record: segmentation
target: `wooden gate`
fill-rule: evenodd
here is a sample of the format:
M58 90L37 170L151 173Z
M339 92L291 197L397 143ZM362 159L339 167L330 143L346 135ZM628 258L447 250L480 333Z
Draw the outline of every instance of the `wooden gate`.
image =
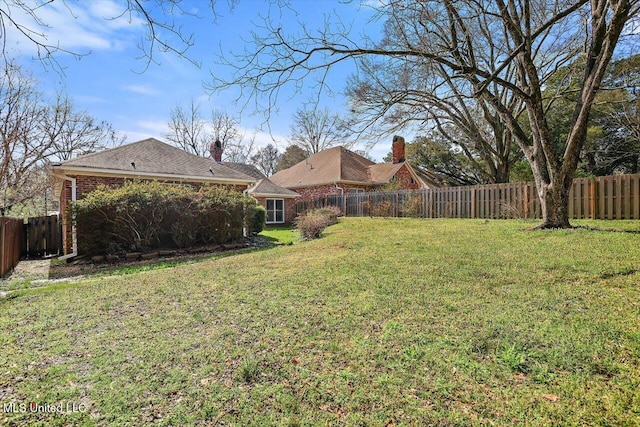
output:
M24 244L23 220L18 218L0 217L0 277L4 276L6 273L15 267L20 259Z
M27 256L32 257L39 257L51 255L56 255L62 253L61 222L58 215L50 215L52 216L34 217L29 218L26 225L27 243Z

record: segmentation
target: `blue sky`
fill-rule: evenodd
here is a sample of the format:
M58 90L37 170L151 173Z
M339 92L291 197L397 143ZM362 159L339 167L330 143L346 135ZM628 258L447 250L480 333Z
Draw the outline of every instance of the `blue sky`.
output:
M46 3L38 9L39 16L50 27L41 29L51 43L59 43L62 48L81 53L91 52L80 59L60 52L55 58L65 69L64 75L43 68L39 62L32 59L35 52L33 46L13 34L8 35L7 45L12 56L19 57L24 66L40 79L44 91L51 94L62 86L78 108L101 120L109 121L130 142L151 136L161 138L166 132L171 109L178 104L186 105L192 98L201 103L203 113L217 107L240 119L242 128L248 136L256 132L256 142L260 147L274 141L282 151L285 147L292 114L312 95L312 80L303 90L283 93L267 128L260 112L252 111L251 104L243 111L233 103L239 92L237 88L209 94L202 85L211 81L210 72L226 74L230 71L215 64L217 52L241 51L250 32L268 12L285 31L296 31L301 21L311 28L320 27L324 14L337 10L343 22L352 23L373 38L379 38L379 27L369 24L370 12L357 1L345 4L337 1L293 1L294 11L273 9L269 2L257 0L240 0L232 12L228 11L226 1L218 1L215 22L207 0L189 0L183 3L186 10L198 13L200 17L176 17L185 34L193 33L195 45L187 51L187 56L202 66L198 67L172 53L155 52L156 63L151 63L147 69L138 46L144 30L138 17L121 17L117 19L104 19L118 16L123 9L123 0L102 0L84 1L68 0L64 2ZM344 115L347 110L346 100L341 95L350 69L344 65L329 76L330 86L336 95L322 99L336 113ZM391 145L382 140L369 153L378 161L389 151ZM151 8L156 2L148 2Z

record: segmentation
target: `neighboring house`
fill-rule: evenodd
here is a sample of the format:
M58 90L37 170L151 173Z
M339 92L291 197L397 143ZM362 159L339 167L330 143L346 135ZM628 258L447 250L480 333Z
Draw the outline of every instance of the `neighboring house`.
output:
M261 206L265 207L267 214L266 221L267 225L290 225L295 218L295 205L296 199L300 197L298 193L282 187L275 184L254 166L240 163L221 162L222 165L243 173L256 179L255 185L250 188L247 193L256 199Z
M263 175L257 176L253 172L260 172L251 166L221 162L222 149L219 142L212 144L211 151L216 160L197 156L153 138L144 140L94 153L85 155L51 166L50 171L56 183L55 192L59 199L61 213L73 201L78 200L101 185L120 186L129 180L155 180L170 183L183 183L195 185L222 185L234 187L237 191L246 192L258 200L268 211L271 207L271 223L289 223L294 218L287 215L285 201L299 196L293 192L270 183L271 187L264 186L264 180L268 181ZM65 254L77 252L74 226L63 218L63 243Z
M293 190L301 195L302 200L309 200L330 195L337 195L352 192L360 192L379 191L381 187L397 182L400 189L417 189L441 187L440 181L432 174L405 162L405 139L399 136L394 136L392 146L393 162L378 164L341 146L335 147L322 151L291 167L275 174L269 179L274 183L282 187Z

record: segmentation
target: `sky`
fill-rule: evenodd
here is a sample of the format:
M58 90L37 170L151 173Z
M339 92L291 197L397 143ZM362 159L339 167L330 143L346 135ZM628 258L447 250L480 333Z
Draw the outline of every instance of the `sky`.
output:
M217 0L214 16L207 0L186 0L181 3L184 9L195 16L172 15L184 34L193 34L193 44L185 54L189 60L170 52L154 51L154 62L148 63L141 57L140 42L145 33L140 16L121 15L125 4L125 0L55 1L36 0L40 6L36 11L44 27L13 8L12 17L46 36L48 42L70 51L83 54L80 58L61 52L56 53L55 59L64 71L55 70L34 59L37 53L34 45L11 29L7 35L7 51L40 80L42 92L51 95L62 88L78 109L109 123L130 143L150 136L163 140L172 109L179 105L186 106L192 99L200 104L203 114L217 108L240 120L241 127L247 136L255 134L258 147L274 142L281 152L286 148L293 113L314 95L313 81L309 80L302 88L286 87L270 117L269 122L265 124L264 109L256 111L253 103L245 98L235 102L240 92L238 87L216 92L207 91L204 86L211 81L211 72L226 77L231 71L216 63L219 53L242 52L246 47L251 31L259 28L261 17L270 16L285 31L295 32L304 24L309 28L321 27L325 14L337 12L344 23L353 24L356 34L365 34L375 39L380 35L379 26L370 23L371 10L358 1L348 2L317 0L293 0L293 9L281 9L265 0L240 0L230 11L226 0ZM348 75L354 71L347 64L333 71L327 80L333 94L325 94L321 102L343 117L348 110L347 100L342 95ZM368 153L379 162L390 150L390 142L380 141ZM157 17L163 15L154 2L146 3ZM373 141L365 141L355 148L362 149Z

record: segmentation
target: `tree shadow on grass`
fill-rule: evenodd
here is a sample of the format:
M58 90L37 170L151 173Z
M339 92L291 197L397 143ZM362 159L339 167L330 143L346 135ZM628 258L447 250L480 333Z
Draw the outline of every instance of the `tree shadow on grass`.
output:
M583 229L589 231L611 232L622 233L636 234L640 234L640 230L625 229L605 228L596 227L588 226L575 226L572 228L577 229Z

